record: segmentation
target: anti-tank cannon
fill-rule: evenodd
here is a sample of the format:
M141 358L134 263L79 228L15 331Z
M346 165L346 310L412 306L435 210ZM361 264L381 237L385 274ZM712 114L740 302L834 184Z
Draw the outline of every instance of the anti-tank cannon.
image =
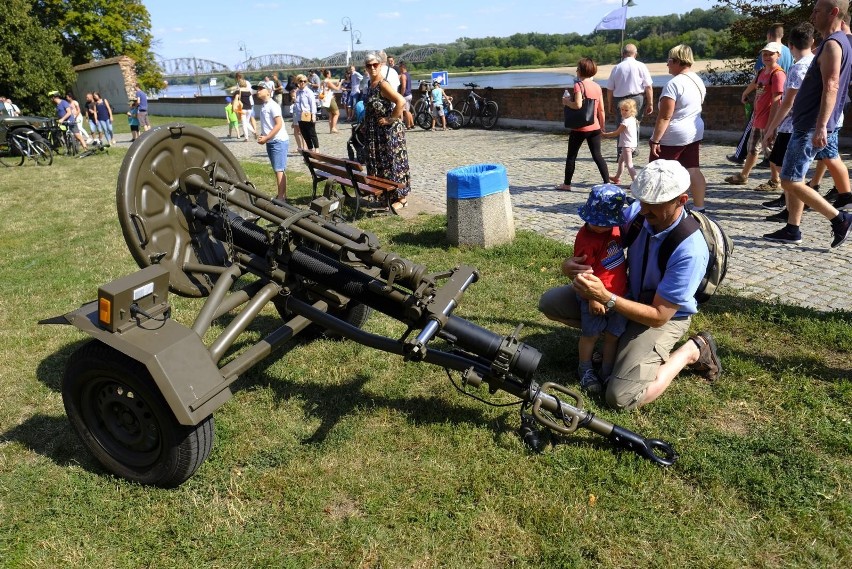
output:
M68 418L86 446L109 471L144 484L175 487L191 477L213 448L213 412L231 397L230 387L240 375L311 326L408 360L435 365L460 373L465 391L484 386L492 393L503 390L520 399L524 441L537 448L539 425L563 435L585 427L657 463L670 466L677 457L668 443L650 440L584 411L581 395L557 384L533 381L542 354L517 339L520 328L503 337L453 314L464 292L480 278L476 268L462 265L438 274L381 247L375 236L340 221L335 214L344 198L330 191L303 209L267 197L247 181L240 164L216 138L200 128L175 124L153 129L135 142L122 163L117 188L117 207L124 238L141 270L100 287L97 299L76 310L41 323L72 324L95 338L71 355L61 384ZM239 338L242 343L260 311L272 302L282 319L280 326L219 365ZM190 328L172 319L168 293L206 299ZM399 338L384 337L362 329L373 309L405 324L408 330ZM229 319L216 336L211 327L227 314Z

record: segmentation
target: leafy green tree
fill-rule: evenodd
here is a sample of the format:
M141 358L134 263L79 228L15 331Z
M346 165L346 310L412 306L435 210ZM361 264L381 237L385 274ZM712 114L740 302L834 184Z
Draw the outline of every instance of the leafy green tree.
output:
M93 59L104 59L124 55L131 57L136 61L136 72L141 84L147 88L160 88L162 77L151 50L152 42L150 15L141 0L34 0L35 14L45 28L58 30L61 37L62 51L71 58L73 65L87 63Z
M749 52L740 54L744 57L753 57L765 42L767 28L773 23L782 23L787 31L801 22L809 21L810 15L817 0L716 0L718 6L732 10L743 16L730 24L730 40L736 44L742 42L748 44L750 48Z
M64 55L60 47L58 34L55 29L44 27L32 13L31 2L24 0L7 0L0 12L0 35L3 39L3 47L0 51L0 93L11 98L25 113L53 116L53 105L46 95L53 90L66 88L73 84L75 76L70 58Z

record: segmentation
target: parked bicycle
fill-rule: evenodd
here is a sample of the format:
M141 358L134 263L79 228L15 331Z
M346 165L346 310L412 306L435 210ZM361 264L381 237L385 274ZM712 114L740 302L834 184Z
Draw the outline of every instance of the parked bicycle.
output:
M419 90L422 94L415 107L414 121L416 125L426 130L431 130L432 126L432 108L431 92L427 81L421 81ZM460 111L453 109L452 98L445 95L444 100L444 104L446 123L448 128L455 130L463 126L463 117Z
M0 144L0 162L5 166L21 166L28 157L40 166L46 166L53 163L53 154L49 146L37 132L31 129L23 129L19 128L9 134L6 141Z
M465 83L464 86L469 88L466 100L462 103L461 111L464 121L462 126L469 126L478 118L483 128L488 129L492 129L497 123L499 116L499 109L496 102L475 92L479 85L472 83ZM492 87L485 87L487 95L491 93Z
M453 130L457 130L463 126L463 117L460 111L453 109L452 105L451 98L445 96L444 103L446 126ZM415 115L415 124L426 130L431 130L433 122L432 109L428 107L426 109L419 112Z
M60 124L53 120L51 126L45 131L41 133L56 155L76 156L80 150L80 143L73 134L68 126L71 123L65 122Z

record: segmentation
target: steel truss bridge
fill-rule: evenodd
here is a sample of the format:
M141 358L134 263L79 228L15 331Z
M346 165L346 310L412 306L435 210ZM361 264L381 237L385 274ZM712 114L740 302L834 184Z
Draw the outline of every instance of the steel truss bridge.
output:
M212 76L230 75L238 71L247 72L298 70L304 70L314 67L341 68L346 66L346 52L339 52L322 59L312 58L289 54L271 54L250 58L238 64L232 69L225 64L210 60L191 57L165 60L160 60L159 64L165 78L207 77ZM444 52L444 48L432 47L424 47L408 51L396 56L396 60L420 63L425 61L434 54ZM353 52L351 61L358 65L371 50L362 50Z

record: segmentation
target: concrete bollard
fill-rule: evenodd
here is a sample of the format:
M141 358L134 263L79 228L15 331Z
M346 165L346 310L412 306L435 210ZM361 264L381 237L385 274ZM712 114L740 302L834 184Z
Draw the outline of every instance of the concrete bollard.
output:
M514 239L515 231L507 176L505 166L498 164L477 164L453 169L447 173L447 199L448 241L454 245L472 245L490 247L510 242Z

